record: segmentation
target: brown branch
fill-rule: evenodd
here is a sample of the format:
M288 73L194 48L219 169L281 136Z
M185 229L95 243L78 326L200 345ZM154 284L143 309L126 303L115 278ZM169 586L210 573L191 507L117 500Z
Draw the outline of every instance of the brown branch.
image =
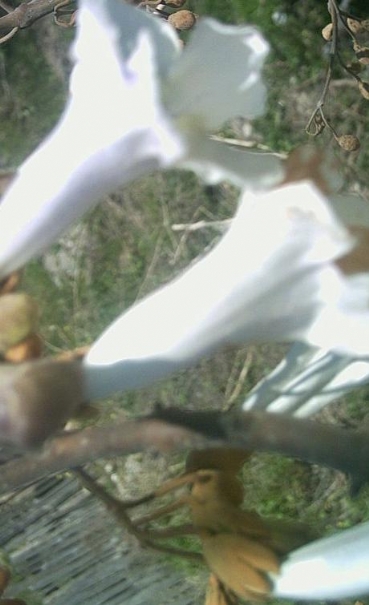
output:
M3 36L7 34L15 28L22 29L27 28L41 18L49 14L54 12L58 5L61 4L61 0L31 0L28 2L23 2L13 10L0 18L0 36Z
M190 430L161 421L150 418L102 427L89 427L80 431L66 432L48 442L40 453L28 453L24 456L11 461L1 466L0 479L0 494L6 493L34 482L44 477L61 471L80 466L99 458L136 453L142 451L154 450L163 453L169 453L186 449L205 447L209 443L208 439Z
M251 451L268 451L298 458L335 469L348 474L352 483L352 491L356 493L369 479L369 430L349 430L330 425L324 425L311 420L295 418L287 415L256 412L231 411L223 414L216 412L190 412L174 409L159 409L155 412L154 417L185 426L213 439L220 439L234 447L241 447Z
M239 447L255 451L269 451L306 460L312 463L328 466L348 474L352 482L353 490L358 490L369 478L369 440L367 431L346 430L333 426L277 414L235 411L224 413L215 411L203 412L186 411L174 408L156 410L151 417L103 427L92 427L73 432L67 432L49 441L40 453L29 453L25 456L9 462L1 466L0 483L0 494L25 486L48 475L79 466L100 458L151 450L167 453L189 449L209 447L213 445Z

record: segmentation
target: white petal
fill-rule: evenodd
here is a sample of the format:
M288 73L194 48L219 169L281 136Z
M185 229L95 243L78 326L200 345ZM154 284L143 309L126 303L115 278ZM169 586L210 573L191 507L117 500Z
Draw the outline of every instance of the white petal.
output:
M321 410L326 405L333 401L337 401L349 392L366 384L369 382L369 360L363 360L353 361L348 357L346 360L346 366L341 371L336 373L335 377L325 385L321 392L312 397L308 397L304 404L300 405L295 411L295 415L302 418L315 414Z
M331 352L309 346L304 343L295 343L280 364L250 392L243 406L244 410L257 409L262 409L269 412L294 414L298 416L307 415L306 411L314 399L321 398L331 380L335 378L337 374L351 362L351 358L344 357Z
M335 220L316 191L306 183L282 188L265 195L250 195L246 196L228 232L211 252L172 282L137 304L115 321L92 347L85 361L89 397L101 396L114 390L131 388L148 383L167 374L175 369L186 366L223 345L231 343L295 339L306 331L320 306L321 274L330 269L325 265L351 247L351 239Z
M282 181L284 174L283 162L275 155L270 153L261 153L244 150L235 149L225 143L205 137L200 130L187 130L186 135L188 149L186 158L179 165L194 171L208 183L214 184L226 179L243 189L250 188L257 190L266 190Z
M340 599L360 596L369 593L369 522L324 539L312 543L292 553L282 565L281 572L275 579L274 595L281 598L304 599Z
M369 274L354 275L349 277L342 277L336 272L328 276L322 288L322 297L325 302L306 333L306 339L310 344L335 351L344 355L366 357L369 353Z
M196 119L203 129L209 131L217 129L228 119L239 116L254 117L261 115L264 111L266 91L261 79L261 70L268 51L268 44L254 27L239 27L224 25L210 19L201 20L192 35L189 43L173 68L166 82L163 100L168 110L174 118L178 119L185 115L188 120Z
M111 0L84 0L78 14L79 26L75 50L76 64L71 77L71 97L64 116L51 135L22 166L17 178L3 199L0 210L0 276L6 274L22 265L33 256L42 251L70 224L109 191L149 171L170 165L183 154L182 144L171 130L160 109L150 29L146 27L147 18L144 14L143 26L130 29L130 15L140 14L135 9ZM117 26L118 17L126 25L124 45L120 45L122 33ZM165 48L175 50L168 37L163 36Z

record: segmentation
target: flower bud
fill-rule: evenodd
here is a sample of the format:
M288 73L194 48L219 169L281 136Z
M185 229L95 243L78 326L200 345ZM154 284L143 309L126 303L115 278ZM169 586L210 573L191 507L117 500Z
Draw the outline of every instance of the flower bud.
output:
M34 299L28 295L23 293L11 293L0 297L0 353L5 353L11 347L21 341L32 332L34 332L38 322L39 313L38 306Z
M192 12L188 10L181 10L168 16L168 21L173 27L179 31L190 30L196 23L196 15Z
M333 27L332 23L329 23L323 28L321 32L322 36L326 41L330 41L332 38Z

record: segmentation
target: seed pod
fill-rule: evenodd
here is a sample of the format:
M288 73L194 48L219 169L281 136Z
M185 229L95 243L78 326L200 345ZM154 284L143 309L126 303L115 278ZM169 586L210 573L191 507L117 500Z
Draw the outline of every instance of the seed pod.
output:
M364 29L360 20L355 19L351 18L347 18L347 25L352 33L355 34L355 35L364 31Z
M345 150L346 151L350 152L358 150L360 147L360 143L359 139L355 136L354 135L346 134L347 135L342 135L336 138L336 140L341 148Z
M358 43L354 42L353 46L355 54L359 62L364 65L369 65L369 47L359 45Z
M178 9L183 7L186 2L186 0L169 0L165 2L164 2L167 7Z
M172 14L168 17L168 21L173 27L179 31L190 30L196 23L196 15L192 12L188 10L181 10L177 12Z
M369 83L361 81L358 82L358 87L361 94L366 100L369 100Z
M39 313L38 306L32 297L23 293L11 293L0 297L0 352L4 353L12 346L20 342L31 333L35 331L38 321Z
M321 32L322 36L326 41L330 41L332 38L333 27L332 23L329 23L323 28Z

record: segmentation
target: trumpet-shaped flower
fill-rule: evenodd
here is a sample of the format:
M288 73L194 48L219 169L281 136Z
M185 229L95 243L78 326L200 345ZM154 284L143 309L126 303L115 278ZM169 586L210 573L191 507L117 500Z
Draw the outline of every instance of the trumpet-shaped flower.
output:
M71 75L69 99L63 116L51 134L20 168L18 176L2 201L0 212L0 277L16 269L55 240L61 232L108 192L148 172L173 166L191 167L211 182L230 177L237 185L265 187L281 179L281 163L276 157L237 151L208 138L209 132L218 128L228 119L240 115L251 118L264 112L265 88L261 80L261 71L269 46L255 28L224 26L209 18L200 22L187 47L182 51L174 30L168 25L118 0L82 0L78 14L78 29L73 54L75 64Z
M314 345L323 346L328 342L330 347L340 350L365 348L369 337L369 313L367 302L369 279L361 275L360 290L355 276L346 277L333 262L354 247L353 239L331 211L326 201L310 183L283 186L266 194L245 194L231 226L215 248L176 279L135 305L115 321L92 347L85 361L88 397L103 396L110 392L142 386L175 370L185 367L222 346L234 343L304 340ZM355 338L339 329L338 314L344 325L366 319ZM328 330L317 328L322 316L326 318ZM329 322L332 314L336 330L333 334ZM351 295L352 284L357 297Z
M275 579L275 584L273 592L275 596L284 598L311 599L339 599L362 596L367 594L369 589L369 578L368 574L369 558L368 542L369 536L369 523L365 523L356 527L339 533L329 538L322 539L307 545L293 552L282 565L281 572Z

